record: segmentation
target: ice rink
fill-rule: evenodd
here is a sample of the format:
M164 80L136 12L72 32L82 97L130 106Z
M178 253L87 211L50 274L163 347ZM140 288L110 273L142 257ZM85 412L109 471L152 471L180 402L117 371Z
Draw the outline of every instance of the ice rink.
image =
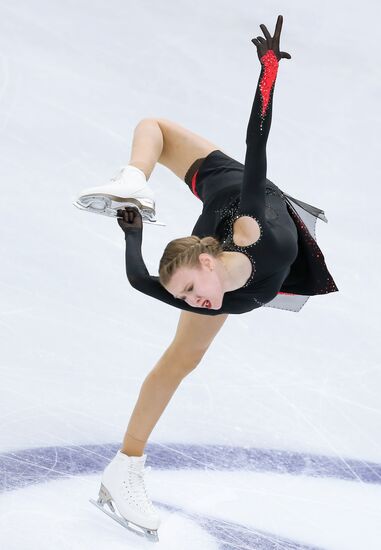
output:
M134 550L153 548L168 550L381 550L381 492L380 213L380 124L379 3L278 1L170 0L160 2L121 0L1 0L0 5L0 260L0 375L0 548L6 550ZM275 89L272 125L268 143L268 177L284 191L325 211L329 223L317 222L317 239L340 292L312 297L299 313L264 307L242 315L230 315L199 366L181 384L153 432L146 449L149 493L163 520L155 546L120 527L88 502L97 496L102 471L119 447L143 381L173 339L180 311L134 290L125 276L124 236L115 219L82 212L71 204L80 189L106 183L129 159L133 130L142 117L166 117L211 140L235 159L244 162L246 128L261 67L251 38L261 35L261 22L273 33L278 13L284 16L281 45L293 58L281 61ZM150 273L156 275L162 251L169 240L190 234L202 204L166 167L157 164L149 181L156 194L157 216L167 227L143 226L143 254Z

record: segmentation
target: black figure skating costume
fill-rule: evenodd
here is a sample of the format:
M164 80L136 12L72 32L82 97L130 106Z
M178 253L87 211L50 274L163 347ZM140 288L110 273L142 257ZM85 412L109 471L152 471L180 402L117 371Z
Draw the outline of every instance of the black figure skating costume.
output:
M142 229L132 228L125 232L126 240L126 270L128 279L133 287L144 293L180 309L206 315L218 315L223 313L240 314L262 306L269 306L298 312L310 296L329 293L338 290L326 266L324 257L315 239L315 225L317 217L327 221L322 210L291 197L266 178L266 145L271 123L273 93L279 63L273 51L269 50L260 59L262 67L247 130L246 143L247 147L244 166L218 149L203 159L198 159L188 170L185 180L192 191L203 203L203 210L192 232L199 237L214 236L221 242L224 250L243 252L252 262L252 273L243 287L224 294L222 306L219 310L190 306L181 299L174 298L161 284L158 277L152 276L148 273L141 254ZM239 246L233 242L233 224L241 216L250 216L256 220L260 228L260 237L253 245Z

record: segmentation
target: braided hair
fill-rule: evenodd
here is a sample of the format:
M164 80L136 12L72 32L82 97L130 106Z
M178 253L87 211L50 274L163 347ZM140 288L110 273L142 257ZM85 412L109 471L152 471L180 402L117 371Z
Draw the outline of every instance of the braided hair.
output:
M216 258L224 252L220 242L215 238L210 236L199 238L198 236L192 235L192 236L174 239L167 244L159 264L159 278L160 282L163 286L167 285L178 268L183 267L200 267L199 256L202 253L207 253Z

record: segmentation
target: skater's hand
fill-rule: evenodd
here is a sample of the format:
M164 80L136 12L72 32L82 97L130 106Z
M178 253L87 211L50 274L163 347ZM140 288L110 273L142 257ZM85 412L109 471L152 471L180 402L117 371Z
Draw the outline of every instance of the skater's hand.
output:
M283 20L283 16L279 15L277 21L273 38L264 24L261 24L260 27L262 30L265 37L259 36L251 40L253 44L257 47L257 53L260 61L265 53L269 50L273 50L279 62L281 58L291 59L291 55L286 52L281 52L279 49L279 43Z
M118 223L121 228L125 232L132 228L137 228L141 229L143 224L141 215L137 207L133 207L129 206L117 211L117 217Z

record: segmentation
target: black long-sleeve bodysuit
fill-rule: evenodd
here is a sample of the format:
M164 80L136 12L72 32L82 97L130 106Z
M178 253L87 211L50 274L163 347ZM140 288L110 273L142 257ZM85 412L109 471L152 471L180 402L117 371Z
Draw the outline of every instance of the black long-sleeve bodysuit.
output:
M239 194L233 192L228 202L225 194L214 198L214 202L204 202L204 209L191 234L201 236L213 235L222 243L223 250L243 252L252 262L252 273L243 287L224 294L222 306L219 310L190 306L185 301L175 298L161 285L159 278L148 273L141 254L142 229L130 228L125 232L126 244L126 270L128 279L133 287L144 293L180 309L206 315L218 315L224 313L240 314L276 301L282 295L305 296L305 302L311 295L328 293L338 290L325 265L323 254L291 202L291 198L266 178L266 145L271 123L273 93L278 67L278 61L273 51L269 50L261 59L262 67L247 129L245 162ZM260 225L260 237L254 244L241 247L233 242L233 223L241 216L252 216ZM294 199L297 204L306 206L320 213L319 217L325 219L321 210ZM283 309L300 310L281 306L274 305ZM215 150L209 157L215 153L224 154Z

